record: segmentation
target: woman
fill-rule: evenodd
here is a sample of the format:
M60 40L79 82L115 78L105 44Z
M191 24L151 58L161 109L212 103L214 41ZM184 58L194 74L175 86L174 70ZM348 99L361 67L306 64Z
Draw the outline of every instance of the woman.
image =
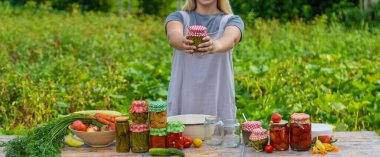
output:
M174 48L174 54L172 62L172 66L171 77L167 101L168 105L168 116L186 114L203 114L219 116L221 118L236 118L236 112L234 82L232 56L232 49L241 39L244 28L244 24L240 17L232 15L233 14L228 0L187 0L182 10L184 11L175 12L169 15L166 20L166 31L170 45ZM202 25L207 27L208 36L203 38L203 43L198 46L198 51L203 55L194 55L196 47L192 45L193 41L186 39L187 31L187 26Z

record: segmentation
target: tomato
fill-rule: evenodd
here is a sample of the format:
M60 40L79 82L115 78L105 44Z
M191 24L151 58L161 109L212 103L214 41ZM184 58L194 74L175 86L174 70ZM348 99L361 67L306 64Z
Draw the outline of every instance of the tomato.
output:
M270 153L274 152L273 151L273 147L270 145L266 145L265 148L265 152Z
M80 120L78 120L74 121L71 125L71 128L77 130L79 126L83 124L84 123Z
M276 113L274 113L271 118L273 123L278 123L282 120L282 116L280 114Z
M77 129L79 131L87 131L87 127L88 128L85 124L82 124L78 126Z
M192 143L192 141L191 137L187 136L184 136L183 139L184 144L184 148L188 148L191 147Z
M318 136L318 139L323 143L330 143L330 144L335 142L338 140L333 140L331 136L324 135L326 136ZM317 137L314 137L313 139L313 143L315 143Z

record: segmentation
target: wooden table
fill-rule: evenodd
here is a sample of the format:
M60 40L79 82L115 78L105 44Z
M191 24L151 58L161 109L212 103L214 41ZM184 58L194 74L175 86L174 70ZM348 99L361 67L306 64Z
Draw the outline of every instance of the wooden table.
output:
M334 137L338 139L338 142L333 145L340 147L340 152L335 153L329 152L327 156L346 157L350 156L361 157L374 157L380 156L380 137L374 132L335 132ZM254 152L251 147L247 147L241 146L238 148L226 148L219 146L215 147L204 145L200 148L189 148L184 150L186 156L191 157L212 157L221 156L225 157L229 156L234 157L240 157L244 156L248 157L255 156L285 156L289 157L304 156L323 156L319 154L313 155L310 150L305 152L289 151L274 151L271 155L264 152ZM146 156L151 156L147 153L138 154L134 153L116 153L114 145L109 147L103 148L98 148L84 147L78 148L66 147L62 149L62 156L69 157L102 157L113 156L128 157L137 156L141 157ZM8 141L16 136L0 136L0 142ZM0 147L0 157L6 156L5 155L2 147Z

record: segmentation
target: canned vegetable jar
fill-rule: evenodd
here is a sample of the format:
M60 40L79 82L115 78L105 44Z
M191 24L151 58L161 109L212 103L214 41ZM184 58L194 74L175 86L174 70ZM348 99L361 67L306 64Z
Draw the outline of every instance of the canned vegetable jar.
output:
M150 148L166 148L166 144L167 136L166 128L150 128Z
M288 121L284 120L282 120L278 123L275 123L271 122L270 129L270 144L273 146L274 150L279 151L288 150L289 146L289 136Z
M245 145L249 145L250 146L251 144L249 138L251 134L253 129L261 128L261 122L259 121L246 121L248 122L244 122L242 126L243 134L243 141Z
M136 100L132 102L130 109L130 117L132 122L136 124L145 124L147 122L148 118L148 106L146 101L142 100Z
M149 111L149 115L150 127L153 128L166 128L167 121L167 117L166 106L167 108L166 102L154 101L150 101L149 104L149 108L148 106Z
M204 26L199 25L195 25L193 26L189 26L188 29L188 34L187 39L188 39L193 41L195 46L197 47L196 52L198 52L198 45L202 43L203 42L203 38L207 36L207 28Z
M268 142L268 134L266 130L266 129L261 128L257 128L257 129L252 130L252 132L250 136L250 139L252 146L256 152L264 151L264 149Z
M130 133L129 128L128 117L118 117L114 120L116 120L116 151L119 152L129 152L130 150Z
M131 135L131 148L132 152L137 153L139 153L148 152L149 148L149 131L148 124L139 124L131 123L130 127Z
M290 145L292 149L292 150L301 151L306 151L310 149L311 147L312 140L311 136L311 127L310 118L308 114L302 113L295 113L291 115L290 132Z
M181 150L184 148L183 141L183 137L182 132L183 132L185 127L181 121L170 121L172 122L168 122L167 127L167 147L170 148L176 148Z

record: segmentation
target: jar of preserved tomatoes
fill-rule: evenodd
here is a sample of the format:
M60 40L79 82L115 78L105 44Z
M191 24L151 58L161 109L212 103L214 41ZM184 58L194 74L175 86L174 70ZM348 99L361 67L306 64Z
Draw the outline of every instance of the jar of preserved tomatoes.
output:
M262 126L261 127L261 122L259 121L246 121L248 122L244 122L242 126L243 134L243 140L244 144L250 146L251 144L249 138L251 134L253 129L261 128Z
M183 137L182 132L183 132L185 127L181 121L172 121L167 123L167 147L170 148L176 148L181 150L184 148L183 141Z
M289 146L289 136L288 121L284 120L282 120L278 123L275 123L271 122L270 129L270 144L273 146L274 150L279 151L288 150Z
M150 128L150 148L166 148L166 144L167 136L166 128Z
M167 106L165 102L155 101L150 101L149 104L149 108L148 106L149 111L149 115L150 127L153 128L166 128L167 118L166 106Z
M130 137L129 128L128 117L116 117L116 151L119 152L129 152L130 150Z
M149 131L148 124L139 124L131 123L130 127L131 135L130 137L131 141L131 148L132 152L136 153L140 153L147 152L149 149Z
M265 146L268 144L268 134L266 129L260 128L256 128L258 129L253 129L249 139L250 139L252 146L256 152L264 151Z
M291 115L290 132L290 145L292 149L292 150L301 151L306 151L310 149L312 141L311 136L312 138L311 131L311 127L310 118L308 114L302 113L295 113Z
M142 100L136 100L132 102L130 109L130 118L133 123L138 124L145 124L147 122L148 116L148 106L146 101Z

